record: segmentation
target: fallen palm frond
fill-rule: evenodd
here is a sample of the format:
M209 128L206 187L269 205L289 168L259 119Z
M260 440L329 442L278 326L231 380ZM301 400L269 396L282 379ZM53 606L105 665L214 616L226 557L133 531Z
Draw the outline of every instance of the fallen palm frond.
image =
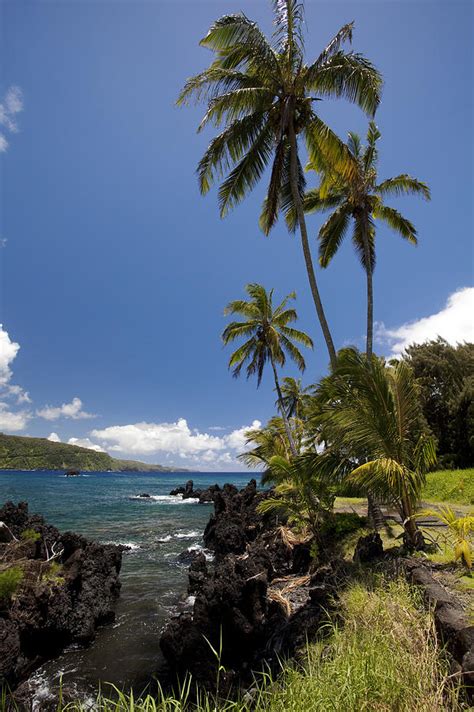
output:
M305 530L300 532L296 532L288 527L281 525L277 530L277 535L280 535L282 541L288 548L292 549L296 545L308 543L312 537L310 533Z
M277 589L271 589L267 591L267 596L269 600L279 603L285 612L286 617L290 617L292 610L291 603L286 597L282 595L282 592Z

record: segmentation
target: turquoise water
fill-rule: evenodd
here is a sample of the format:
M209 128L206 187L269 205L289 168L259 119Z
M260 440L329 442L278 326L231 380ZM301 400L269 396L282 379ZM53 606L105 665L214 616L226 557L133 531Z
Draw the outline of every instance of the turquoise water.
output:
M230 482L242 488L254 474L245 473L88 473L76 478L67 478L60 472L17 472L1 471L0 476L0 505L9 500L28 500L30 512L37 512L62 531L71 530L106 543L124 544L132 548L123 554L121 597L117 603L115 623L100 630L93 645L86 649L69 649L57 659L46 664L33 676L34 694L38 701L57 685L60 675L64 685L74 685L81 694L93 694L101 680L111 682L120 687L133 685L137 690L154 674L162 659L159 649L160 631L168 618L184 600L187 582L186 567L178 561L179 554L189 548L202 546L202 533L212 511L212 505L200 505L193 501L169 496L169 491L192 477L197 488ZM151 494L150 499L134 499L142 493Z

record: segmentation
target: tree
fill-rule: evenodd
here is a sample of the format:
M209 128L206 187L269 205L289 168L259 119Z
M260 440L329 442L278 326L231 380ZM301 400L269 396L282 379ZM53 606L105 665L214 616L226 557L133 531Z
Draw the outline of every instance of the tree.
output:
M404 357L413 370L420 386L420 400L423 413L429 427L437 440L440 465L451 467L474 467L474 344L469 343L452 346L442 338L423 343L409 346Z
M251 447L238 455L238 459L244 463L247 467L254 468L264 468L265 471L262 476L262 483L268 482L267 474L272 457L279 456L289 460L291 456L291 451L284 422L281 417L273 416L263 428L250 430L245 433L246 441L246 445ZM294 430L292 434L295 444L296 450L299 451L299 443ZM279 409L279 404L277 400L277 406Z
M260 513L279 512L288 518L289 523L303 531L308 528L317 543L321 541L321 525L328 517L332 513L335 496L331 488L325 480L317 477L305 458L300 458L290 461L280 456L276 456L270 459L267 481L272 480L275 484L272 496L266 498L257 506Z
M367 145L363 148L358 134L349 132L347 147L353 166L352 172L344 174L339 171L338 166L329 164L322 168L320 159L313 167L323 171L319 187L308 191L304 199L304 210L308 213L333 209L332 213L319 230L319 260L322 267L326 268L338 250L352 222L352 242L366 274L367 282L367 328L366 353L370 359L373 349L373 288L372 281L375 264L375 225L377 220L382 221L411 243L417 245L417 233L413 224L395 209L384 204L384 198L390 195L419 194L430 200L430 191L426 184L404 173L378 183L377 166L378 153L376 144L381 135L374 122L370 122L367 134ZM296 219L295 211L290 210L288 218L290 228L294 226Z
M245 289L251 300L236 300L229 303L225 309L224 314L238 314L245 317L245 321L229 323L221 336L226 345L239 338L249 338L230 357L229 368L233 369L233 376L237 378L246 364L247 378L257 375L257 388L260 384L265 365L268 361L272 367L281 416L283 420L292 454L296 456L297 452L283 404L283 398L278 377L277 366L284 367L288 355L302 373L305 369L305 361L294 341L310 348L314 347L313 342L307 334L288 325L298 320L295 309L287 307L288 301L296 298L295 293L290 293L274 310L273 305L273 290L267 292L263 286L258 284L248 284Z
M352 173L353 167L344 145L315 112L315 102L322 99L343 97L357 104L370 115L374 114L380 99L381 77L369 61L360 54L342 52L341 47L344 42L352 40L353 23L343 26L313 63L304 62L303 6L295 0L273 0L275 32L270 42L256 24L241 13L222 17L213 24L200 44L214 52L215 59L206 70L188 80L178 99L178 104L185 104L192 96L207 104L207 111L198 130L210 124L223 129L211 142L197 168L201 193L206 194L217 177L225 177L219 188L220 213L222 218L253 189L267 168L271 166L269 185L260 220L263 231L268 234L278 219L279 213L293 206L300 231L303 253L312 295L331 361L335 364L336 354L318 288L309 243L303 207L305 180L299 155L299 138L304 138L310 160L315 166L324 160L335 165L344 176Z
M434 463L436 456L434 439L422 432L417 436L420 410L418 386L412 370L405 361L401 361L388 365L379 358L368 359L354 349L345 349L339 353L337 366L333 373L321 382L318 393L328 449L315 459L314 466L321 474L330 464L330 470L336 469L332 463L344 453L344 467L352 460L348 481L397 507L405 530L405 541L411 547L419 547L422 543L422 537L413 518L419 503L426 472Z
M303 388L301 379L296 379L292 377L284 377L281 387L283 405L288 419L295 417L297 420L301 418L305 403L307 402L310 387Z

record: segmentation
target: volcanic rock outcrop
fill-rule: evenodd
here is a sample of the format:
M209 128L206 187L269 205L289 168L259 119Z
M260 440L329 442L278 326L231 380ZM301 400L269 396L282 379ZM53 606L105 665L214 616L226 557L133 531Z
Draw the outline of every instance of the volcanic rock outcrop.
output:
M214 493L214 511L204 533L205 546L214 552L214 562L210 563L200 554L190 565L188 594L195 597L192 610L184 612L170 620L161 637L160 646L170 666L178 676L190 671L201 685L212 688L216 681L217 659L211 648L221 651L220 662L227 672L221 674L220 684L222 689L242 680L265 661L276 664L278 655L291 654L317 630L326 614L333 588L334 569L330 564L309 576L310 551L308 542L296 540L285 526L273 516L259 514L257 506L269 493L257 491L256 483L254 479L240 492L231 484Z
M26 501L15 505L9 502L0 509L0 520L4 525L2 529L11 533L10 540L0 540L0 680L13 687L46 659L54 657L67 645L74 643L87 644L93 639L98 625L113 620L115 602L120 590L119 576L122 554L120 548L110 545L102 545L73 533L61 533L54 527L47 524L41 516L29 514Z

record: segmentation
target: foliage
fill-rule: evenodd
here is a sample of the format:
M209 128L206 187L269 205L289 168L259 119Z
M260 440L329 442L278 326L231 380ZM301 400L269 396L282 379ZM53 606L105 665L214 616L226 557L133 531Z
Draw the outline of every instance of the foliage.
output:
M302 380L291 377L285 377L282 382L281 386L282 398L282 403L288 418L294 417L300 420L304 412L305 405L307 404L311 387L302 388Z
M315 113L315 99L319 97L343 97L357 104L370 115L374 113L380 98L381 77L363 55L342 52L341 46L352 39L353 23L343 26L316 60L309 65L305 64L301 5L291 0L284 3L274 2L274 19L277 29L270 42L256 24L249 20L243 13L225 16L215 22L200 43L214 53L215 59L207 69L188 80L178 99L179 104L187 104L192 97L207 104L207 111L199 127L199 132L208 124L225 128L210 144L198 167L198 173L201 192L206 193L216 178L228 173L219 190L221 216L241 201L260 179L266 167L271 164L271 176L261 224L267 232L277 219L279 208L291 206L289 126L304 136L309 155L316 159L323 154L340 162L343 171L346 156L344 146ZM304 177L300 166L300 191L304 186Z
M469 505L474 505L474 469L436 471L428 473L422 495L424 500L436 502L448 502Z
M376 357L369 360L354 349L345 349L339 353L337 366L333 373L322 381L317 392L317 414L323 425L323 438L329 445L321 456L311 456L315 470L333 477L341 469L343 474L349 471L348 480L361 489L392 503L398 508L406 530L407 543L414 546L419 538L415 522L412 517L417 507L425 480L425 473L435 461L435 451L433 439L423 433L416 437L416 430L419 420L419 406L417 385L411 368L403 361L388 365Z
M262 712L298 712L305 709L314 712L333 710L356 712L363 710L412 710L416 712L438 712L461 709L455 691L450 690L446 678L449 673L449 662L438 647L431 616L422 609L417 593L401 579L390 583L380 583L372 590L365 584L354 585L341 595L342 611L342 626L332 626L330 638L308 647L308 652L301 665L288 666L281 679L268 690L268 696L261 708Z
M23 541L27 542L34 543L40 539L40 534L33 529L27 529L23 531L22 531L20 535L20 539Z
M5 570L0 572L0 605L6 605L17 590L24 576L23 570L17 566L11 566Z
M353 23L343 26L317 58L310 64L305 63L303 20L303 5L295 0L277 1L273 3L275 32L270 42L256 24L241 13L222 17L213 24L200 44L214 52L214 60L206 70L188 80L179 97L178 104L186 104L192 97L206 104L207 110L198 130L210 124L222 130L211 142L198 166L199 185L203 194L208 192L216 179L222 179L218 194L221 217L225 215L251 192L268 168L270 179L260 219L261 230L268 234L276 222L281 211L294 207L300 229L303 253L313 298L331 361L335 361L335 350L317 286L302 204L305 185L305 179L298 151L298 139L303 137L311 163L330 162L344 175L353 171L345 146L316 113L316 102L323 98L345 98L358 105L370 115L374 114L380 100L381 76L366 58L359 54L343 52L342 46L352 39Z
M372 275L375 265L375 247L376 221L382 222L413 244L417 244L417 234L414 225L396 210L384 203L385 197L390 195L419 194L429 200L430 192L426 184L406 174L402 174L379 182L377 171L378 150L376 145L381 135L374 122L370 122L367 134L367 144L363 148L358 134L349 133L347 145L348 160L352 165L352 171L341 173L334 161L324 165L320 159L312 166L317 172L321 171L320 187L308 191L304 198L303 208L307 212L334 210L319 231L319 260L322 267L327 267L338 250L352 222L352 242L367 277L367 355L371 357L373 338L373 302ZM287 213L288 225L293 229L296 219L295 211L292 206Z
M430 516L436 518L446 526L454 542L453 553L455 561L461 560L469 570L473 564L473 546L474 524L474 513L461 516L457 516L449 506L445 506L438 509L427 509L420 512L415 516L419 517Z
M366 526L366 518L360 516L354 512L337 512L327 519L322 530L322 536L326 537L330 537L335 540L339 540L343 538L347 535L355 532Z
M288 301L296 298L294 292L289 295L274 309L273 304L273 290L267 292L263 286L258 284L247 284L246 290L250 300L235 300L229 303L225 309L224 314L239 314L246 320L230 322L224 330L222 338L226 345L240 338L248 339L230 357L229 368L233 370L234 377L238 377L245 365L248 378L253 375L257 375L257 388L260 384L265 366L268 362L272 368L281 414L292 455L297 453L284 405L277 372L277 366L284 367L287 356L293 360L301 372L305 370L305 361L295 342L299 343L309 348L313 348L313 342L307 334L288 325L298 320L295 308L288 308Z
M424 416L438 443L439 463L445 467L474 467L474 344L467 343L451 346L442 338L422 344L407 347L405 358L412 368L420 385L420 400Z
M106 453L96 452L90 449L68 444L53 442L43 438L34 438L21 436L7 435L0 433L0 469L23 470L61 470L74 469L82 471L171 471L171 468L132 461L115 459Z
M249 467L256 468L263 468L268 471L271 458L277 455L289 459L291 452L283 420L281 417L273 416L264 428L250 430L245 432L246 442L246 446L253 446L249 449L247 449L238 456L239 460ZM300 444L297 438L295 438L295 429L293 426L293 437L298 451ZM269 481L269 476L264 472L262 478L263 485Z
M65 581L63 574L63 566L59 563L53 560L48 566L48 568L43 572L41 577L42 581L50 583L54 585L62 585Z
M257 375L257 385L260 385L264 368L267 362L281 366L285 366L286 356L290 357L302 372L305 368L305 362L301 353L293 342L297 342L309 348L313 348L313 342L307 334L288 325L297 320L297 314L294 308L288 308L288 302L296 298L294 292L285 297L278 307L273 307L273 290L267 292L263 286L258 284L248 284L245 288L250 300L234 300L227 305L224 312L227 316L237 314L243 316L245 320L228 324L221 337L226 345L239 338L251 337L230 356L229 368L233 369L233 377L238 377L245 364L247 376Z
M431 616L420 604L418 592L401 579L391 582L378 581L372 588L369 582L353 585L341 595L341 626L328 626L323 641L307 645L299 663L282 663L281 675L276 679L268 672L257 677L251 697L236 700L214 699L212 695L195 689L189 676L174 695L161 692L155 697L149 695L138 699L113 687L108 695L100 694L94 708L99 712L185 712L191 709L197 712L288 712L342 710L347 712L405 710L416 712L442 712L447 709L457 712L462 709L453 679L449 680L449 661L438 646ZM88 705L78 702L58 705L57 712L86 712Z
M269 469L266 478L275 482L274 495L265 499L257 506L260 513L279 512L288 518L288 522L300 530L308 530L319 542L321 533L321 524L332 510L335 497L332 489L325 480L318 479L315 475L313 468L308 467L308 460L304 458L296 458L291 462L282 457L274 456L269 462Z

